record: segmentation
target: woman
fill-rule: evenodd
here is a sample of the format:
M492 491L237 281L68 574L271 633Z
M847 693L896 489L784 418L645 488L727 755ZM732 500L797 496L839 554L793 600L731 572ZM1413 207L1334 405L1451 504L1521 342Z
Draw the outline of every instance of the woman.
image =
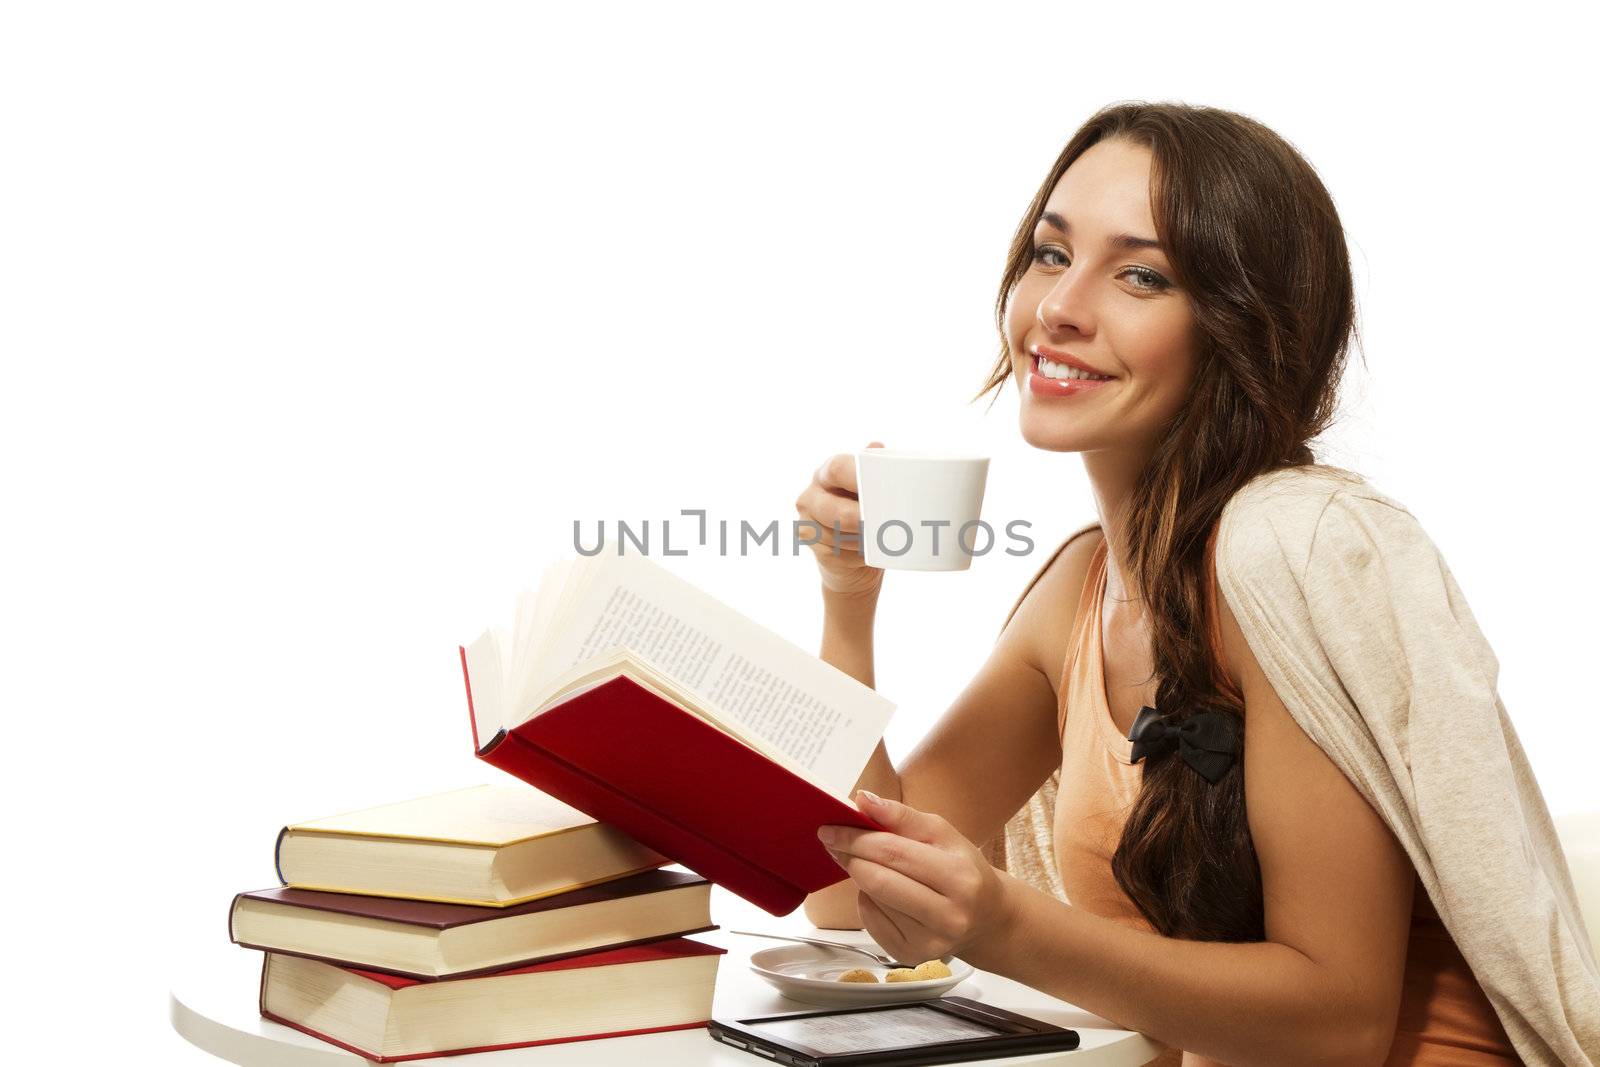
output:
M849 877L805 902L816 926L860 927L903 960L954 954L1152 1036L1193 1064L1410 1063L1590 1062L1594 968L1537 787L1515 783L1537 884L1550 916L1550 959L1516 956L1519 979L1494 979L1492 1003L1418 880L1434 885L1483 970L1502 949L1473 922L1486 911L1453 858L1482 848L1411 787L1416 739L1387 716L1416 702L1390 698L1359 648L1323 664L1339 697L1297 694L1292 715L1278 691L1315 676L1306 649L1381 633L1383 599L1413 589L1369 584L1388 572L1365 562L1428 544L1401 509L1351 476L1315 464L1309 443L1329 424L1355 316L1347 251L1333 202L1310 166L1272 131L1236 113L1178 105L1123 104L1101 110L1072 137L1031 204L1012 245L997 307L1003 353L982 395L1017 377L1023 438L1036 448L1082 454L1100 521L1068 539L1024 591L987 664L901 768L879 746L859 782L858 802L887 832L824 826L819 833ZM873 621L882 577L845 537L815 543L826 605L822 657L871 686ZM981 852L1056 770L1061 781L1052 826L1060 897L996 869ZM825 529L860 532L850 456L826 461L795 506ZM1261 663L1278 615L1305 632ZM1292 574L1280 557L1301 528L1309 564ZM1442 611L1471 620L1440 561L1430 571L1449 588ZM1354 729L1310 714L1346 698ZM1501 745L1496 782L1512 779Z

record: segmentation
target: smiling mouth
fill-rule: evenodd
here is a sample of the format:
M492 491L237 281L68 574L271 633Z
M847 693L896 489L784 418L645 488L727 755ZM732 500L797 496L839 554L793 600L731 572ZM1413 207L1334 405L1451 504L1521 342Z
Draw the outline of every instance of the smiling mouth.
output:
M1033 373L1049 380L1113 381L1113 376L1093 373L1062 363L1058 363L1033 352L1031 359Z
M1044 403L1077 403L1077 399L1100 393L1117 379L1111 376L1094 374L1056 364L1035 355L1032 361L1032 370L1027 376L1025 390L1033 397ZM1052 366L1063 369L1052 374L1047 372ZM1046 364L1045 369L1041 369L1041 363Z

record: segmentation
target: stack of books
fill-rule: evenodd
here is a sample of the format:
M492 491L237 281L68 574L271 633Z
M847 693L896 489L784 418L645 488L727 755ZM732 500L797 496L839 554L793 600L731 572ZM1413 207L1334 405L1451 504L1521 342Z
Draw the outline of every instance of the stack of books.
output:
M282 886L237 895L230 913L231 940L264 953L259 1009L265 1016L379 1062L701 1026L709 1021L720 948L685 936L711 930L708 880L686 872L660 869L668 860L619 831L526 785L474 787L285 827L278 837L276 860Z
M815 835L824 823L879 829L850 802L851 793L894 708L877 692L641 557L602 547L600 555L554 564L535 592L523 594L510 630L490 630L458 651L476 756L528 784L459 791L284 828L277 845L280 887L238 895L230 921L234 941L266 952L260 997L263 1015L380 1061L705 1025L708 1020L720 949L683 936L708 929L711 881L779 916L845 875ZM659 870L670 861L696 873Z

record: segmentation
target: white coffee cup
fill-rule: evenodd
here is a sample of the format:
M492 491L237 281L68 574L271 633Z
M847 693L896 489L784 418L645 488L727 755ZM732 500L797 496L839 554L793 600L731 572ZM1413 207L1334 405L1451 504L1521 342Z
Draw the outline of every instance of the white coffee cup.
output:
M993 547L994 535L980 524L980 513L990 458L909 450L874 448L855 453L862 528L862 549L866 565L880 568L931 571L968 570L974 554L985 554Z

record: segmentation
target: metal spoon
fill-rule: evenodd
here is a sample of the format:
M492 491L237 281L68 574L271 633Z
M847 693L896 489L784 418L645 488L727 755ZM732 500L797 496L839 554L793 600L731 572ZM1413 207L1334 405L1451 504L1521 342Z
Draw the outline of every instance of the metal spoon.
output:
M732 934L758 937L802 943L818 946L841 949L846 951L855 952L868 957L883 966L891 968L914 968L917 964L907 964L854 945L820 939L736 930L729 930Z

